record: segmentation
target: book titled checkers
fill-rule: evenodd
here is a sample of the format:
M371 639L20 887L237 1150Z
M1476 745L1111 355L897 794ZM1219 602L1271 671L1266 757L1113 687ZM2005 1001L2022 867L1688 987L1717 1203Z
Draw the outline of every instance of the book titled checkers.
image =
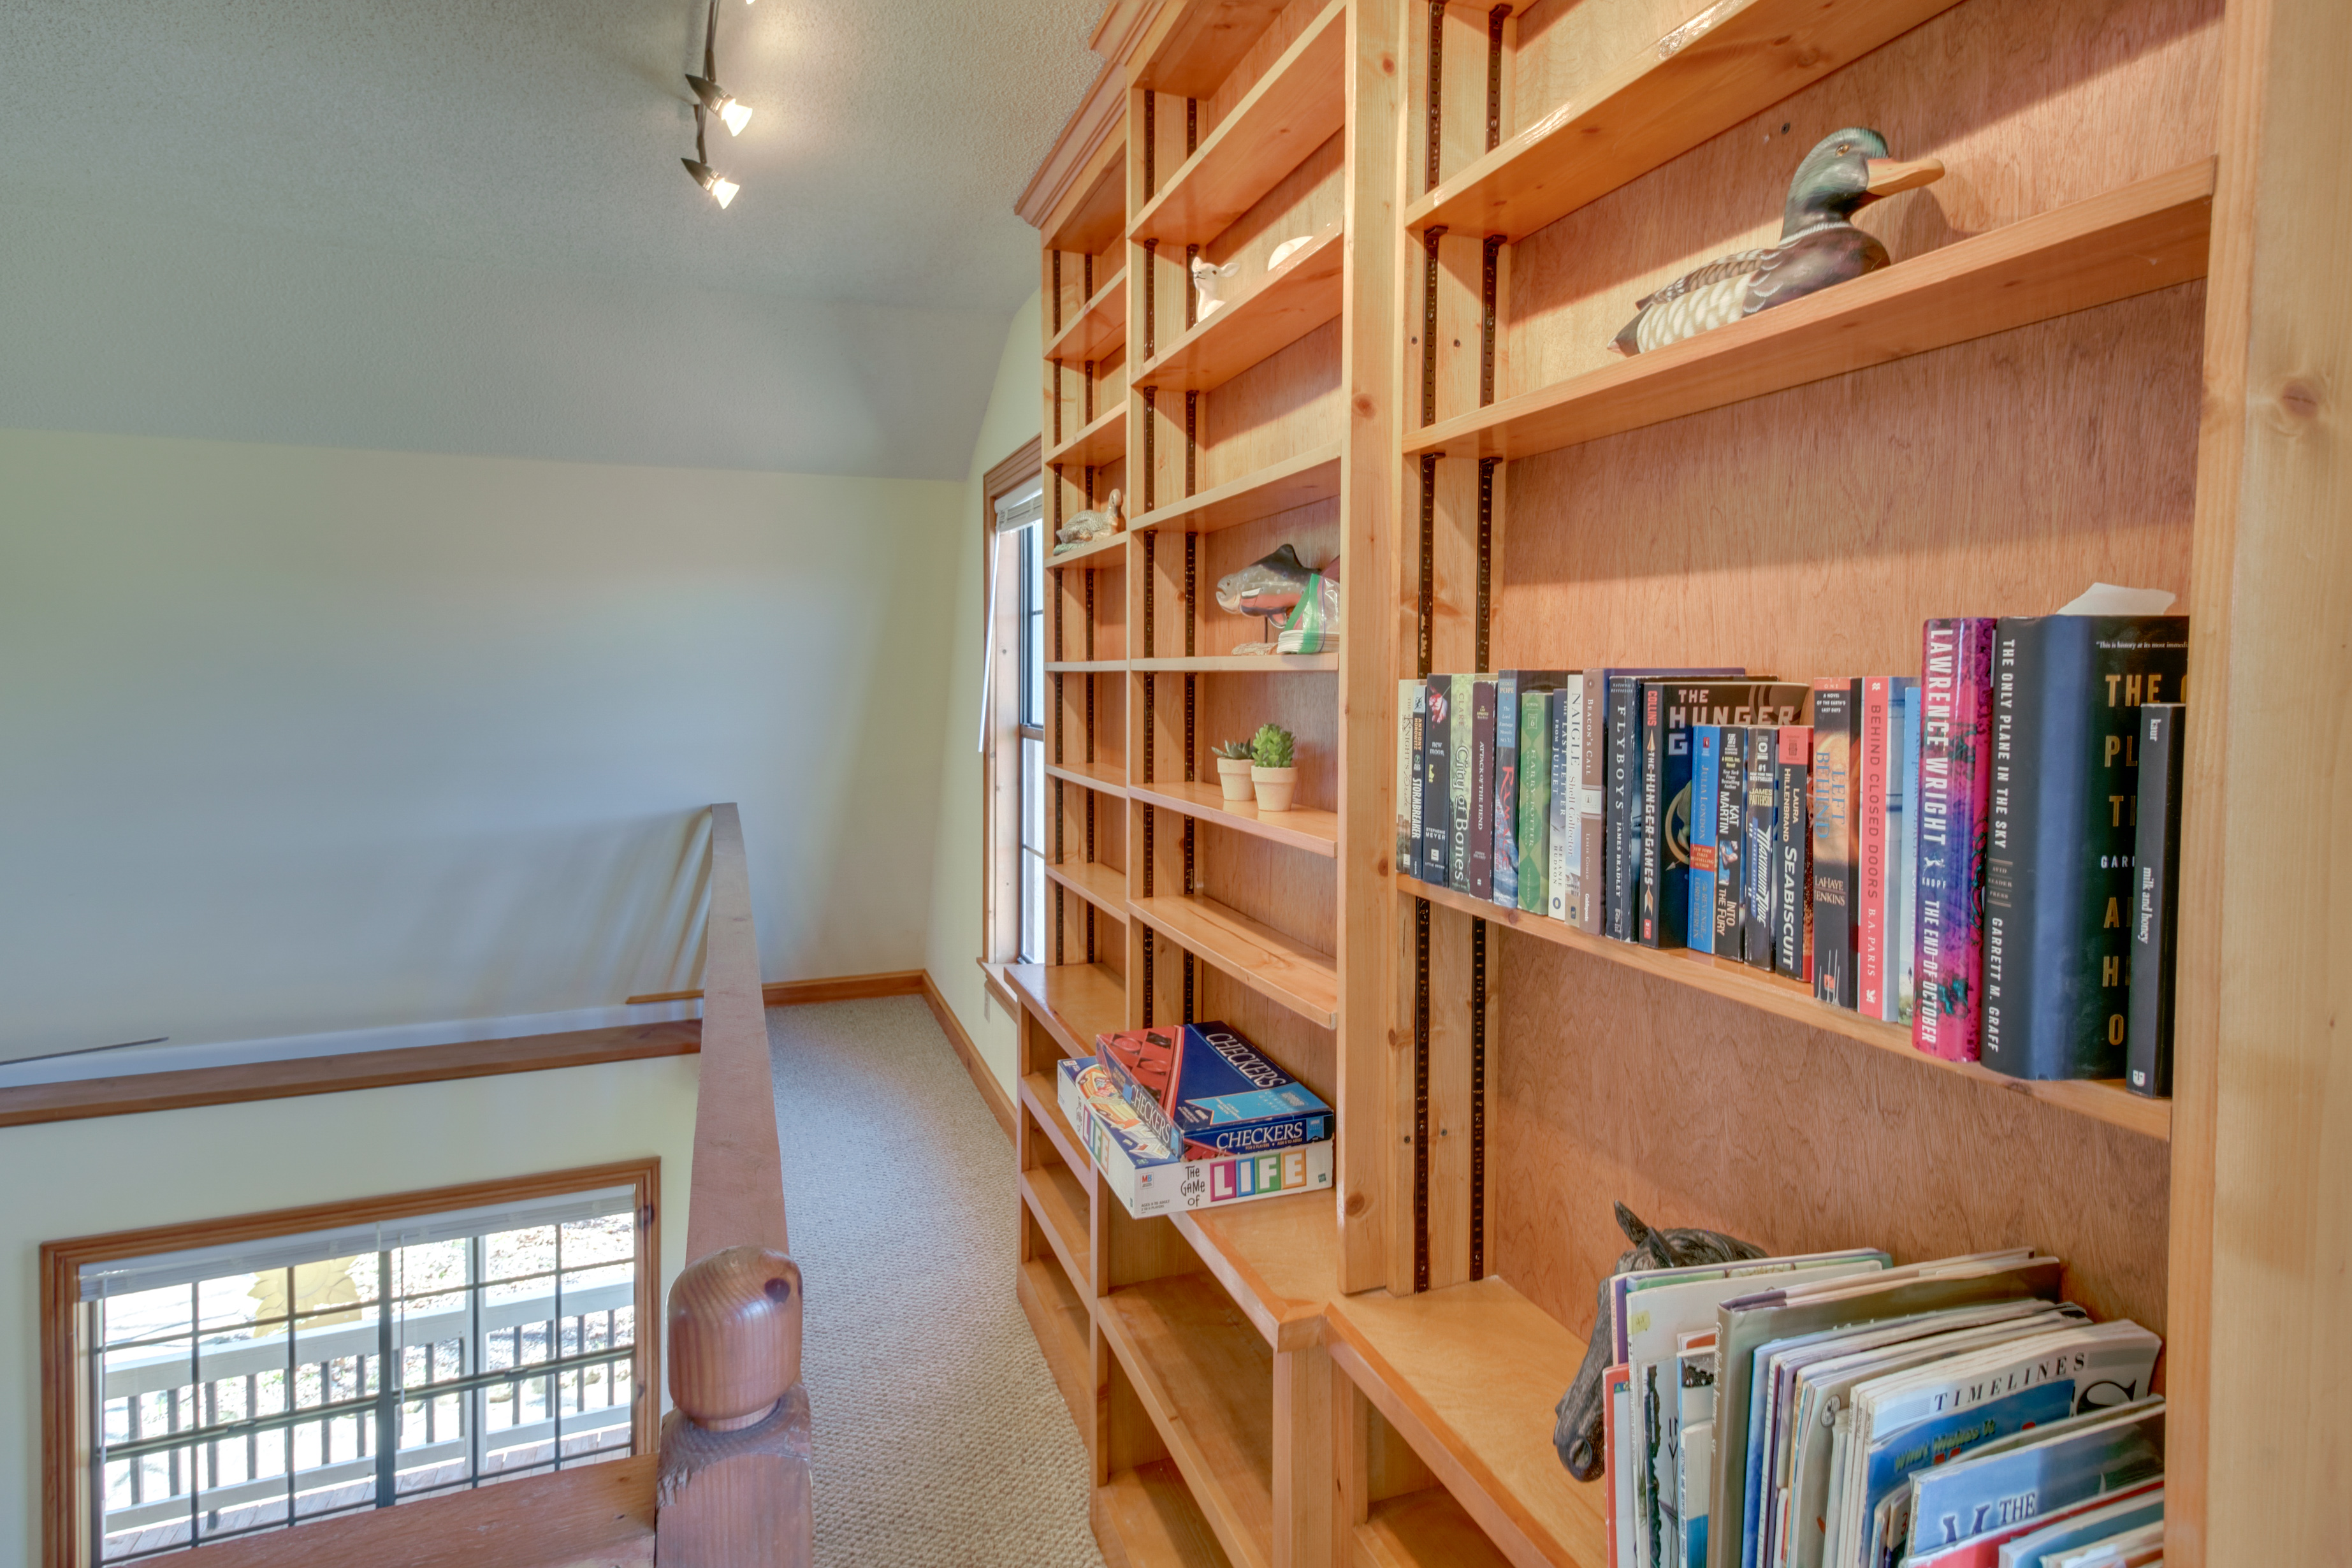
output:
M1791 680L1721 667L1445 673L1400 683L1396 860L1403 874L1612 941L1696 951L1810 984L1819 1001L1909 1029L1920 1051L2028 1079L2126 1079L2137 1093L2168 1096L2187 618L2162 615L1936 618L1923 626L1920 673Z

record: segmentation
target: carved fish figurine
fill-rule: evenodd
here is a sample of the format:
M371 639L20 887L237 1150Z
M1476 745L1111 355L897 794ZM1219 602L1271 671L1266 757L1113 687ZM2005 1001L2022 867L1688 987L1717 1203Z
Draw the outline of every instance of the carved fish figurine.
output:
M1101 509L1078 512L1055 532L1055 553L1118 532L1125 524L1122 492L1114 488Z
M1556 1405L1555 1447L1562 1465L1580 1481L1599 1479L1605 1468L1602 1382L1612 1361L1608 1279L1602 1279L1597 1293L1599 1310L1585 1357L1576 1379ZM1622 1203L1614 1204L1615 1218L1633 1247L1621 1256L1612 1274L1753 1258L1765 1256L1761 1247L1716 1232L1694 1228L1654 1229L1646 1226Z
M1306 594L1316 571L1300 562L1292 544L1286 543L1270 553L1218 581L1214 600L1224 612L1266 617L1266 642L1237 647L1234 652L1273 652L1277 637L1276 621L1288 616ZM1326 573L1335 580L1336 573Z
M1195 321L1204 320L1225 301L1222 296L1223 288L1238 275L1240 268L1239 261L1227 263L1221 267L1210 264L1205 258L1196 255L1191 261L1191 274L1196 295Z
M1614 352L1629 356L1656 349L1886 267L1891 260L1882 242L1852 224L1853 214L1874 200L1933 183L1945 172L1933 158L1901 163L1889 157L1885 141L1874 130L1850 128L1832 132L1809 152L1794 175L1784 209L1782 237L1776 246L1728 255L1679 278L1637 302L1637 313L1610 345Z

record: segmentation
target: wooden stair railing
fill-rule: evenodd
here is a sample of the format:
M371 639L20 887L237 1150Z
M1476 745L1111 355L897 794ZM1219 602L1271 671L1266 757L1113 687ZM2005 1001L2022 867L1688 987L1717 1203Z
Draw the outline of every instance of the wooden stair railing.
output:
M710 872L701 1058L687 1249L689 1262L670 1289L667 1316L667 1363L673 1409L662 1427L657 1487L657 1558L661 1568L806 1568L812 1563L810 1408L801 1380L802 1280L788 1249L774 1097L760 967L739 813L732 803L711 805Z

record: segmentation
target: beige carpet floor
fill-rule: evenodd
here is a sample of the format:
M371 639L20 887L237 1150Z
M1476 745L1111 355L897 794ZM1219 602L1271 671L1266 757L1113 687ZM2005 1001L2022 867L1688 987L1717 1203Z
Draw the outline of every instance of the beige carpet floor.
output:
M791 1243L806 1290L804 1370L814 1431L816 1563L824 1568L1101 1568L1087 1521L1087 1457L1014 1294L1017 1200L1009 1143L922 1000L906 997L769 1009Z

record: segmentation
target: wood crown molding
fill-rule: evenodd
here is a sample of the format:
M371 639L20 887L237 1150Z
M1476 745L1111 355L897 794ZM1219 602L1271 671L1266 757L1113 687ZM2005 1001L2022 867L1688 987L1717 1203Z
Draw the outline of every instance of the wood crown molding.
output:
M1015 203L1015 212L1034 227L1043 230L1071 192L1072 184L1122 122L1126 105L1126 67L1168 8L1170 0L1108 0L1089 39L1089 48L1104 59L1104 68Z

